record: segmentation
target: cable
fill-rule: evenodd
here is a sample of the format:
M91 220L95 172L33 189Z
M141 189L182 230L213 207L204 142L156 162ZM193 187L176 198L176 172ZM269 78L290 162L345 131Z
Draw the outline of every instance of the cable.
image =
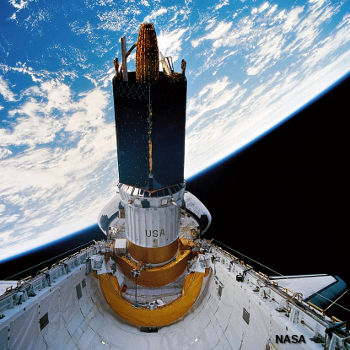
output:
M336 302L345 295L348 291L347 289L346 291L339 296L339 297L328 306L327 307L324 311L327 311L330 307L334 305L334 304L337 305ZM349 311L350 311L350 310L347 310L345 307L345 310ZM341 306L341 307L343 306L339 305L337 306Z
M316 292L315 293L315 294L328 301L334 303L324 310L325 312L330 306L336 305L341 308L348 312L350 312L350 309L347 308L340 304L339 304L332 300ZM337 300L336 298L336 302L338 300L345 295L348 290L346 290Z
M280 276L284 276L284 275L263 264L252 258L234 249L219 241L215 239L210 240L213 241L233 252L234 252L242 256L267 269ZM325 311L331 306L336 305L341 308L348 312L350 312L350 309L347 308L342 305L337 303L336 301L340 299L343 295L345 295L347 291L344 293L338 298L334 301L316 292L313 294L315 294L328 301L332 303Z
M80 248L89 244L92 242L94 242L94 240L92 240L88 242L78 246L58 255L53 257L38 264L30 267L17 273L12 275L5 278L4 279L4 280L8 280L18 275L28 271L46 263L57 258L70 252Z
M223 243L218 241L215 239L212 240L218 243L228 249L248 259L261 266L262 266L267 269L280 276L282 276L284 275L280 273L265 265L257 261L252 258L251 258L232 248Z

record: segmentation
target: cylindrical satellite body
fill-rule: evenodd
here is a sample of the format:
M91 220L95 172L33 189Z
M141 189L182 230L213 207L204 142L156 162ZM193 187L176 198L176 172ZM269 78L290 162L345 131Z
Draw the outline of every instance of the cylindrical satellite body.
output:
M129 252L135 260L155 264L162 264L167 262L173 258L177 252L180 226L180 208L183 203L184 191L185 189L183 184L169 187L151 193L139 188L119 183L119 191L122 204L125 210L125 225L126 235L128 239L128 246Z
M119 179L119 188L121 203L125 211L125 229L128 241L129 252L135 260L153 264L164 264L170 260L176 255L180 226L180 208L183 202L184 190L184 158L185 136L186 96L187 81L184 75L173 78L159 71L159 65L157 41L153 25L143 24L140 29L137 45L136 64L136 72L128 72L127 82L118 74L113 80L113 86L117 143Z

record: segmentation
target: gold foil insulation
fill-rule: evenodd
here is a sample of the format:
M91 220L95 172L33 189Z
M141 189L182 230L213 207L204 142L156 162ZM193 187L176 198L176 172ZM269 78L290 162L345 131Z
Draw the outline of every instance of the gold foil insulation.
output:
M147 327L159 327L171 324L186 314L191 308L196 301L200 293L203 284L204 274L199 272L195 272L187 275L181 294L178 298L167 304L152 310L145 306L136 307L129 301L123 298L117 277L111 274L100 274L98 277L100 286L103 294L107 302L116 313L125 320L132 324Z
M163 263L173 258L178 250L178 239L168 245L163 247L154 248L144 247L134 244L129 241L128 244L128 250L131 255L135 260L140 261L147 263L156 264Z
M132 271L138 268L137 264L123 256L119 257L120 256L116 257L116 262L120 271L129 279L134 282L142 286L152 288L160 287L168 284L176 280L186 269L188 261L192 258L191 250L180 250L177 255L175 260L165 265L160 267L144 268L140 271L140 274L137 280L133 277Z
M136 56L136 81L140 83L152 83L158 80L159 76L159 53L157 39L155 30L153 24L149 23L142 23L139 31L137 43Z

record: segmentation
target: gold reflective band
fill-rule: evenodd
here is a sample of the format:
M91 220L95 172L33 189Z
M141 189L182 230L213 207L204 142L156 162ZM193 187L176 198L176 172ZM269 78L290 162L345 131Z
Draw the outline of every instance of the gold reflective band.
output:
M177 278L186 270L187 262L191 256L191 250L179 250L179 251L175 260L163 266L159 267L148 268L146 267L141 270L138 278L137 279L137 284L147 287L159 287L168 284L172 282ZM116 256L116 262L119 268L126 277L135 282L135 278L131 275L131 270L139 268L136 263L128 259L124 256Z
M128 241L128 250L130 254L135 260L145 262L143 263L157 264L169 261L171 259L174 257L178 249L178 238L175 241L168 245L163 247L154 248L144 247L140 246Z
M150 327L155 327L164 326L172 323L186 314L196 301L200 293L203 281L204 275L203 273L195 272L187 275L182 291L182 295L170 303L151 310L145 307L136 308L128 301L122 297L118 281L116 277L110 274L102 274L98 276L101 289L104 296L107 302L116 313L125 320L135 325Z

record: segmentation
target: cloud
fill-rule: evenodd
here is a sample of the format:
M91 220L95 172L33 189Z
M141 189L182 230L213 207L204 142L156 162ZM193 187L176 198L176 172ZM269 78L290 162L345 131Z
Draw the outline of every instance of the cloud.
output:
M241 117L239 113L236 114L247 90L238 84L234 84L227 76L220 79L204 86L199 93L190 99L188 105L188 116L186 126L186 177L192 175L210 165L213 159L219 159L223 152L227 152L227 146L232 143L234 127Z
M200 39L192 40L191 43L194 48L195 48L201 43L206 40L213 40L215 46L215 40L222 38L224 38L227 34L232 26L232 22L230 22L220 21L212 31L212 26L207 27L207 31L211 30L210 31L210 32L204 36L199 38Z
M224 77L216 81L208 84L203 87L198 94L190 99L188 103L187 111L188 115L187 120L186 127L189 128L194 124L197 124L196 127L200 129L200 126L196 123L202 118L204 114L211 114L215 110L221 108L230 102L232 107L232 102L237 96L238 91L240 87L239 85L232 86L231 82L230 82L228 77Z
M220 49L235 48L238 54L244 57L244 64L247 75L258 75L272 67L282 58L297 52L301 54L310 48L322 31L322 26L339 11L339 6L334 6L326 2L321 1L319 2L311 2L307 5L303 6L294 6L288 10L284 9L278 11L278 5L271 6L268 2L264 2L259 8L253 8L248 15L242 16L240 19L228 22L226 19L216 23L213 19L206 28L206 32L197 38L191 40L192 47L195 48L209 40L210 49L203 50L203 54L211 59L206 59L207 67L214 67L217 62L216 57L223 55Z
M314 47L312 51L303 63L303 67L312 67L318 64L324 60L330 61L330 59L335 52L342 48L346 49L346 45L349 44L350 40L349 31L350 33L350 15L345 15L340 23L339 23L337 32L327 37L323 40L317 43Z
M285 39L283 35L272 32L267 34L262 38L261 38L257 44L258 50L249 57L250 65L247 69L247 75L256 75L263 71L269 63L273 63L277 61L281 55L283 51L283 46L285 42Z
M270 6L268 2L265 2L259 7L258 12L261 13L265 11L265 10L269 8L269 6Z
M21 10L26 7L27 7L27 6L30 1L22 0L17 1L15 0L9 0L9 3L15 8L17 9L15 10Z
M189 177L231 154L276 126L326 89L330 83L336 82L347 73L346 67L350 67L350 51L346 51L330 64L318 69L305 71L305 75L295 72L287 75L278 71L268 79L252 89L243 89L239 86L234 86L228 77L221 81L222 86L213 88L213 92L217 89L218 95L209 92L215 83L210 84L202 89L202 95L206 97L204 101L200 100L199 95L189 101L189 122L186 129L186 159L185 176ZM221 98L221 92L230 90L231 101L229 98L216 105L216 98ZM202 117L197 117L196 113L202 114Z
M72 107L70 97L69 87L66 85L57 81L45 81L40 86L39 90L31 89L32 93L36 91L37 95L33 94L26 102L17 109L10 110L8 114L12 117L17 117L12 124L12 130L5 128L0 128L0 142L3 146L10 145L18 146L19 145L27 145L32 147L36 145L48 143L54 141L57 132L63 128L63 121L56 117L55 111L66 112Z
M12 151L7 148L1 147L0 148L0 159L6 158L7 157L11 155L12 153Z
M29 4L35 0L17 0L19 1L13 0L9 0L10 5L12 5L16 10L10 17L10 19L17 22L17 14L28 7Z
M284 21L282 25L282 31L285 32L290 32L293 28L294 30L300 21L301 20L300 16L303 12L304 8L305 7L299 6L290 10Z
M167 13L168 12L167 8L161 7L160 9L154 10L152 11L150 15L146 16L143 21L144 22L148 23L153 22L155 21L157 17L162 16L162 15Z
M10 89L6 80L0 75L0 93L6 101L15 101L15 95Z
M278 9L277 5L272 6L266 2L233 22L211 20L202 34L191 41L193 49L203 44L201 55L204 63L197 68L196 77L201 77L204 71L209 69L219 76L214 82L204 85L198 94L189 99L186 135L186 176L190 176L225 157L277 125L328 87L347 73L350 66L349 33L350 18L347 13L338 23L336 29L322 38L324 24L340 10L326 1L316 1L300 7L293 7L289 9ZM242 82L234 85L230 75L226 75L233 62L232 70L236 69L234 75ZM220 77L220 68L225 70L225 75ZM208 40L209 49L203 45Z
M148 7L150 6L149 2L146 0L141 0L140 3L142 5Z
M229 5L229 0L222 0L216 5L215 6L215 10L218 10L225 6Z
M4 73L11 72L15 72L24 74L29 75L31 79L34 83L38 83L52 79L63 80L67 77L76 78L76 74L74 72L61 69L55 72L50 72L44 69L36 70L26 64L28 63L19 61L13 66L0 63L0 68Z
M96 29L106 30L116 32L114 31L125 33L136 33L137 29L139 25L139 21L135 18L139 15L137 8L135 8L135 5L130 5L126 6L125 3L122 7L118 7L118 9L114 9L101 12L98 12L97 15L99 22Z
M7 209L3 210L0 225L1 257L21 251L21 246L16 237L20 232L22 241L27 243L28 248L36 244L46 242L70 233L75 229L80 229L96 221L96 215L114 190L112 184L116 180L109 175L115 173L116 164L114 123L106 121L106 111L109 101L107 92L97 87L74 97L69 86L61 82L50 80L30 89L33 93L29 96L24 94L24 101L18 108L9 112L13 119L12 125L7 129L0 129L2 146L0 152L3 158L0 164L0 172L5 180L0 185L0 194ZM17 146L26 146L25 150L17 151ZM11 146L14 150L12 154L5 145ZM19 221L20 226L14 224ZM102 168L105 172L100 172Z
M183 41L183 37L187 30L186 28L178 28L172 31L161 31L157 37L159 50L161 51L164 56L171 56L174 61L178 60L180 56L182 48Z

